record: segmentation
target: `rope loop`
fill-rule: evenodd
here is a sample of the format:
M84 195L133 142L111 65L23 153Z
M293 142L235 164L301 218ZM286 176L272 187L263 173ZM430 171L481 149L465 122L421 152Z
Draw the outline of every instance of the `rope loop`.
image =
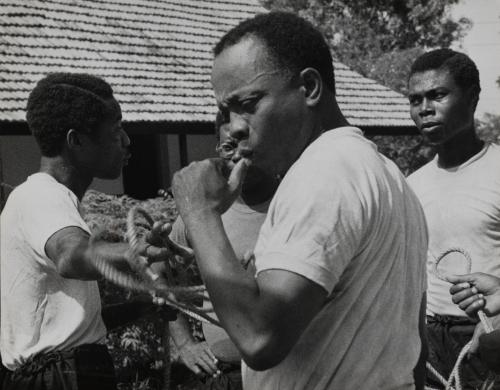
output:
M95 254L93 261L95 267L105 279L125 289L148 293L154 296L163 298L166 304L175 308L189 316L199 321L207 322L220 327L220 323L208 314L213 309L203 309L195 305L192 301L207 300L206 288L202 285L194 286L177 286L173 277L169 261L165 261L167 282L151 268L147 258L139 254L139 250L141 242L136 221L140 216L145 220L147 229L152 229L155 220L142 208L137 206L130 210L127 216L127 224L126 237L130 248L127 255L127 260L133 272L126 272L114 266L112 259L105 259L101 256ZM95 243L97 236L91 236L91 244Z
M460 352L456 362L447 381L428 361L426 364L427 369L438 379L445 388L445 390L462 390L460 368L463 360L471 348L472 342L471 341L465 345ZM467 262L467 269L466 273L471 273L472 267L472 260L470 254L460 247L453 247L446 250L437 257L434 263L433 270L437 277L442 280L448 282L449 281L446 275L439 271L438 265L442 260L443 258L452 253L459 253L464 256ZM478 316L486 332L489 333L493 331L493 328L489 320L483 310L478 310Z

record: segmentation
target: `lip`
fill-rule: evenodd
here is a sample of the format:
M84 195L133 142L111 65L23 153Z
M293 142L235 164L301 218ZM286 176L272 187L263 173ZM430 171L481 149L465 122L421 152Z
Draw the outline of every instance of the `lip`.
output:
M128 153L124 156L123 161L123 165L128 165L128 163L131 157L131 153Z
M426 132L431 131L437 127L441 126L441 123L437 122L426 122L421 125L421 130L426 131Z

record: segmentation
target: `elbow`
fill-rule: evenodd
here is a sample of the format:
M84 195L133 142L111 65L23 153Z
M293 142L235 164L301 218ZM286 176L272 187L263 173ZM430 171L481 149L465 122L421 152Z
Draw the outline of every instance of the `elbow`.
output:
M275 338L259 336L254 338L254 342L249 342L242 345L240 351L242 355L242 358L250 368L256 371L263 371L274 367L283 361L287 356L293 345L289 345L285 340L280 340Z
M56 265L57 271L61 277L70 279L74 278L74 271L68 258L60 258Z
M62 257L57 261L56 266L57 271L61 277L68 279L89 280L95 280L94 275L90 275L89 270L86 269L83 263L83 260L75 256L68 255Z

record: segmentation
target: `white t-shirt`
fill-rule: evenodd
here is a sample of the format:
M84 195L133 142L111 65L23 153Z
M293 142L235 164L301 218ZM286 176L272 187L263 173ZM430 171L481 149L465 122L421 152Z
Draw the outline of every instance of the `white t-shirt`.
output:
M435 260L445 251L454 247L462 248L470 254L472 262L471 271L488 273L500 277L500 146L493 144L485 146L480 152L461 165L450 169L440 168L437 164L437 157L408 177L408 181L421 201L426 216L429 232L429 250L427 256L428 280L428 300L427 313L431 315L436 314L466 317L465 313L452 302L449 290L451 284L438 278L434 270ZM467 263L460 255L444 260L439 265L439 272L443 274L467 274Z
M0 346L3 364L9 369L14 370L24 363L29 357L40 352L69 349L86 343L103 343L106 331L101 315L101 304L97 282L62 278L57 271L54 262L48 258L45 252L45 244L52 235L61 229L70 226L75 226L89 232L88 228L78 211L78 199L68 188L57 182L50 174L38 173L31 176L22 184L12 191L1 215L0 237L1 245L1 323Z
M305 389L309 390L330 389L352 390L363 389L414 389L413 370L417 363L421 348L418 326L419 312L426 286L425 257L427 238L424 216L419 202L396 166L377 152L374 144L364 138L360 130L352 127L343 127L326 132L310 145L287 173L271 203L267 218L261 230L255 251L257 273L271 269L285 270L299 274L323 287L329 293L327 302L305 330L287 357L275 367L258 373L243 365L244 389L249 390Z

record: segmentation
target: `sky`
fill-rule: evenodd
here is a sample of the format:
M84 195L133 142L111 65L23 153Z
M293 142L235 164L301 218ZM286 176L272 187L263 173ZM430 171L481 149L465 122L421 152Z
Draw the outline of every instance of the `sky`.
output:
M476 64L479 70L481 87L482 89L478 106L476 113L477 118L481 119L485 112L500 115L500 88L496 81L500 76L500 0L461 0L452 10L452 14L455 18L466 17L473 21L473 27L469 31L461 43L452 46L453 49L466 53Z

